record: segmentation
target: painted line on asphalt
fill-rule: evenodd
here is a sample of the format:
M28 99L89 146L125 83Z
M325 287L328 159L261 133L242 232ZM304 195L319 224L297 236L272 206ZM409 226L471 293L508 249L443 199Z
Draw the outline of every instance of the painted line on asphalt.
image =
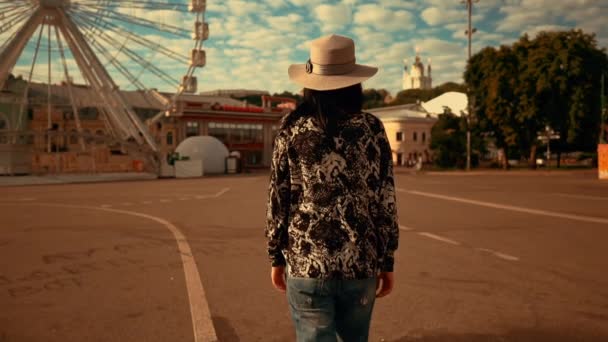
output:
M223 189L216 193L217 194L205 195L199 195L195 197L198 199L217 198L218 198L226 193L232 189L230 188L223 188Z
M417 232L418 235L433 239L438 241L450 244L459 246L461 243L444 237L427 232Z
M143 218L157 222L166 227L173 235L176 241L182 262L189 301L195 342L214 342L218 341L205 293L194 257L189 244L186 238L181 231L172 223L162 218L133 211L105 208L47 203L24 203L23 205L35 205L66 208L99 210L108 212L117 213Z
M496 209L519 212L535 215L552 217L592 223L608 224L608 218L605 218L562 213L544 210L527 208L510 205L481 201L457 197L438 194L411 190L397 189L400 192L402 192L420 196L444 200L469 204Z
M602 201L600 200L608 201L608 197L596 196L577 195L562 193L556 193L552 194L554 195L562 197L566 197L579 199L598 200Z
M223 188L223 189L214 195L212 196L216 198L217 198L223 195L232 189L228 188Z
M403 225L399 225L399 229L405 231L411 231L416 229L409 227Z
M475 250L491 254L499 258L510 261L519 261L519 258L508 254L493 250L484 248L475 248ZM429 238L446 243L458 246L462 245L460 242L453 240L434 234L427 232L418 232L417 234L421 236ZM414 228L402 225L399 225L399 229L405 231L412 231L416 229Z
M476 250L492 254L497 257L505 260L512 261L518 261L521 260L517 257L509 255L504 253L489 249L481 248L476 248Z

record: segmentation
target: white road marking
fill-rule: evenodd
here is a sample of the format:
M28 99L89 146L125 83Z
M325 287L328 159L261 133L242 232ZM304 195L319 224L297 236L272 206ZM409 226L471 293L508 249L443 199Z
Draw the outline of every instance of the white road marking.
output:
M419 232L418 235L419 235L433 239L439 241L450 244L455 245L461 245L460 242L459 242L443 237L427 232Z
M577 195L562 193L556 193L552 194L555 195L563 197L575 198L579 199L598 200L602 201L600 200L608 201L608 197L596 196Z
M415 229L413 228L402 225L399 225L399 229L406 231L411 231Z
M402 189L398 189L398 191L421 196L451 201L498 209L519 212L536 215L560 218L568 219L578 221L604 224L608 224L608 218L605 218L562 213L543 210L520 207L511 205L507 205L489 202L480 201L457 197L437 194L417 191L411 191Z
M176 241L182 261L190 307L195 342L217 342L218 340L213 324L207 300L198 269L189 244L181 231L174 225L170 222L161 218L137 212L124 210L95 207L68 205L48 203L26 203L25 205L35 205L55 207L98 210L129 215L143 218L151 220L161 224L167 228L173 235Z
M476 248L476 250L492 254L497 257L505 260L512 261L517 261L521 260L517 257L513 256L507 254L492 250L483 248Z
M224 188L215 194L209 195L202 195L194 196L198 199L217 198L218 198L226 193L232 189L229 188Z
M230 191L230 188L225 188L223 189L214 195L212 196L216 198L217 198L223 195L229 191Z

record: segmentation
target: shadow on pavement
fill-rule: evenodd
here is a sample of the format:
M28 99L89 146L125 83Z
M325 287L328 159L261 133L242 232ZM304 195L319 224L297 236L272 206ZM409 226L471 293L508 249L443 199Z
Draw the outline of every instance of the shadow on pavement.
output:
M214 325L218 339L219 341L224 342L239 342L240 340L235 330L231 324L228 319L218 316L212 316L213 325Z
M411 336L405 336L393 341L395 342L601 342L608 341L608 335L594 334L587 332L565 332L551 331L529 330L514 330L501 334L447 334L423 336L425 334L408 334Z

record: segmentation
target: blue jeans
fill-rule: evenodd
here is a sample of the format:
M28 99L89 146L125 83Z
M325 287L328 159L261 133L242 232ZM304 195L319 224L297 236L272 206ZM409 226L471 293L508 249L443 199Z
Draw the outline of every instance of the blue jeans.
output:
M338 341L353 342L367 342L373 307L375 302L376 278L353 280L302 278L287 277L287 298L295 327L298 342L334 342Z

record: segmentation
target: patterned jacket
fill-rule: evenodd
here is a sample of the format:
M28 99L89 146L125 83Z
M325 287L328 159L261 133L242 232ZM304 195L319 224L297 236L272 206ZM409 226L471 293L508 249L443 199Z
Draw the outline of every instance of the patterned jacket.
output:
M272 161L267 211L267 223L265 231L268 242L268 253L273 266L287 265L288 274L293 277L353 279L374 278L379 271L393 271L394 253L398 246L399 233L392 165L392 153L383 125L379 119L368 113L352 115L339 121L336 136L328 138L314 116L303 116L292 113L284 117L275 142Z

